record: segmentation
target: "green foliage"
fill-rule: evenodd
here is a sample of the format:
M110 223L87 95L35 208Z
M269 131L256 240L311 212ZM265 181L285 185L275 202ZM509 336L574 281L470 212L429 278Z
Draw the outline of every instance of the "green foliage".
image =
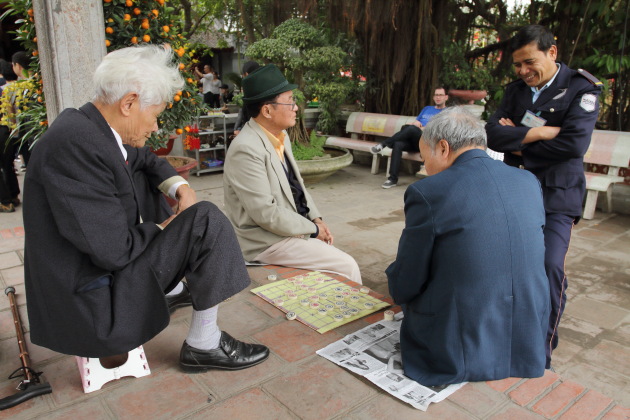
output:
M320 157L324 156L324 151L323 147L326 140L326 136L318 136L314 130L312 130L310 135L310 139L309 144L296 143L292 143L292 149L293 155L296 160L310 160L316 157Z
M245 54L253 59L273 63L279 66L283 71L288 80L298 85L300 91L303 92L307 101L317 98L319 102L321 112L318 126L322 131L333 134L336 130L336 122L341 104L345 103L353 92L358 92L357 81L340 76L340 69L348 65L350 60L348 55L344 50L328 41L323 30L318 29L299 19L289 19L276 27L270 38L259 40L248 47ZM300 139L293 138L294 143Z
M452 42L448 42L443 46L442 53L443 64L440 76L441 83L449 89L476 90L486 90L492 81L492 77L490 73L481 63L471 62L465 58L466 45L462 43Z

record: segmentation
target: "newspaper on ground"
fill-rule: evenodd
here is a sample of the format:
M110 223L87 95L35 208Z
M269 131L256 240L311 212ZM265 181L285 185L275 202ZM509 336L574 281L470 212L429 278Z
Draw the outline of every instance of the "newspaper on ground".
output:
M356 332L349 334L342 339L327 346L317 351L319 355L351 371L364 377L392 395L420 410L426 411L430 403L440 402L462 387L465 383L433 387L424 386L407 377L403 373L400 349L400 328L403 316L402 312L395 315L394 321L381 321L366 327Z

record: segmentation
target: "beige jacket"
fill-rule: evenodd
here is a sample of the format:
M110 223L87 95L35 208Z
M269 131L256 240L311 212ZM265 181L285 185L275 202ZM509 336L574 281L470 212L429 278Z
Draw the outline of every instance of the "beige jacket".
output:
M234 228L245 259L249 261L272 245L288 237L298 237L306 239L317 230L312 220L320 216L312 198L306 189L292 154L290 139L285 135L285 147L286 163L292 167L304 191L309 209L308 219L300 215L297 211L289 183L281 162L275 150L260 126L251 118L228 148L224 170L224 193L225 211Z

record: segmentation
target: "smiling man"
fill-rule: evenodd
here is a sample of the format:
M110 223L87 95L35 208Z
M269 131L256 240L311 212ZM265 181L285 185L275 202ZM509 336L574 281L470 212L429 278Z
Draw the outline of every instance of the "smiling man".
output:
M544 214L540 186L532 174L506 165L489 157L486 151L486 134L480 121L462 108L448 108L432 118L423 131L419 147L429 176L410 185L405 193L405 226L400 239L396 260L387 270L390 294L404 312L400 339L404 374L422 384L431 386L474 381L498 380L509 377L539 377L544 374L545 358L544 344L549 310L549 288L545 274L543 234Z
M186 372L198 372L210 369L243 369L262 362L270 353L264 345L241 343L217 328L217 304L247 287L250 282L236 238L229 222L218 208L209 202L197 202L195 193L165 160L157 158L144 143L158 128L158 117L183 82L170 51L156 45L121 49L106 56L94 73L95 98L79 109L68 108L61 113L35 146L25 183L24 218L25 231L25 282L32 342L62 353L87 357L103 357L125 353L146 342L166 327L170 320L167 292L180 289L178 305L187 300L194 308L189 332L180 352L180 365ZM161 192L178 200L177 214L172 214ZM179 281L186 276L187 287Z
M251 118L233 141L227 153L224 174L224 197L226 213L233 225L246 260L313 270L333 271L361 284L361 277L358 265L352 257L333 246L334 238L329 228L322 218L312 198L306 189L292 154L291 143L285 130L295 125L298 110L292 90L298 87L289 83L274 64L259 68L243 79L244 101L247 111Z
M585 191L585 179L583 167L583 157L588 149L598 113L598 98L603 84L584 70L575 71L556 61L558 53L553 34L545 27L538 25L529 25L520 30L512 40L512 56L515 73L520 79L507 85L502 103L486 126L489 148L504 153L504 161L513 166L522 167L534 173L541 183L546 214L545 228L546 270L549 281L552 306L549 322L547 341L547 369L551 366L551 353L558 345L558 326L565 306L567 282L564 265L573 225L580 219Z

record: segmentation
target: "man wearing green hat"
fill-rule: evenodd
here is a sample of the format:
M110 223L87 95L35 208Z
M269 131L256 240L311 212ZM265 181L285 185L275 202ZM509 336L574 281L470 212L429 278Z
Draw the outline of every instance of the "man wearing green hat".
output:
M252 117L232 143L227 153L224 171L224 197L226 213L234 228L245 259L250 261L338 273L360 284L361 278L359 267L352 257L333 246L334 238L330 230L323 220L312 198L306 189L292 154L291 143L285 130L295 125L298 107L291 91L298 86L289 83L277 67L271 64L260 68L243 79L244 103L247 110Z

